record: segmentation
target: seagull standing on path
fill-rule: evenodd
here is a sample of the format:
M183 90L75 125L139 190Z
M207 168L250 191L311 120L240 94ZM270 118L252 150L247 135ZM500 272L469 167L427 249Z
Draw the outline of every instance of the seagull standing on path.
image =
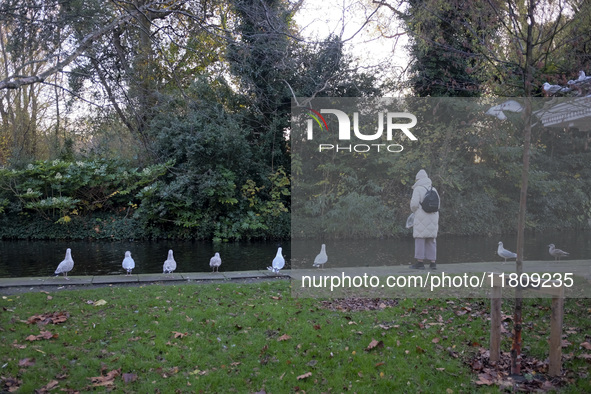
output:
M322 244L320 253L316 256L314 262L313 266L323 268L325 263L327 262L328 258L326 253L325 244Z
M211 268L212 266L212 273L215 272L219 272L219 268L221 264L222 263L221 258L218 252L216 252L214 256L210 259L210 263L209 264Z
M177 265L175 260L174 259L173 254L173 250L169 250L167 259L164 263L163 268L163 273L171 273L176 269Z
M549 253L555 258L555 262L556 260L560 260L561 257L564 257L569 255L569 253L564 251L560 249L556 249L554 244L549 244Z
M283 256L282 255L282 247L278 247L277 253L275 258L273 259L272 266L266 268L269 270L277 274L283 268L285 264L285 260Z
M131 256L131 252L126 250L125 254L125 258L123 259L122 266L127 272L126 275L127 276L131 275L133 268L135 268L135 263L132 257Z
M65 278L65 279L69 280L67 276L67 273L73 269L74 263L74 262L71 256L71 249L67 248L64 260L60 263L54 273L56 277L57 276L61 273L63 273Z
M504 249L503 244L503 242L499 242L498 244L498 248L497 252L500 257L505 259L505 263L509 257L509 259L517 258L517 254L508 250Z

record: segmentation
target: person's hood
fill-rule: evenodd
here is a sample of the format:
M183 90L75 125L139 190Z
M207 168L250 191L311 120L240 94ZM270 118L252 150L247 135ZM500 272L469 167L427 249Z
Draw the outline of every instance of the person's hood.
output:
M418 186L429 186L433 185L425 170L421 169L416 175L415 179L417 180L413 186L413 189Z

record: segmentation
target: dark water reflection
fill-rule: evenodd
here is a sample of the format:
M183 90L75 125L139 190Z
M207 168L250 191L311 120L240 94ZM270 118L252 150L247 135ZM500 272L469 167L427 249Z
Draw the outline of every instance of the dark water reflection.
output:
M177 267L176 272L210 272L209 261L216 251L220 253L222 260L220 271L231 271L264 269L271 264L277 250L278 242L260 242L217 244L196 241L122 242L72 241L0 241L0 277L52 276L58 264L64 259L66 248L71 248L75 266L70 275L116 275L125 273L121 265L126 251L130 250L137 266L132 273L161 273L169 249L173 249ZM289 242L282 244L285 257L289 257Z
M59 241L0 241L0 277L51 276L59 263L64 257L66 248L71 248L75 267L70 275L118 275L124 273L121 264L126 250L131 251L136 264L135 273L160 273L169 249L173 249L177 265L177 272L209 272L209 259L219 251L223 261L220 271L232 271L266 269L271 263L276 253L278 242L253 242L218 244L197 241L123 242ZM414 241L410 235L400 239L376 240L325 240L330 266L367 266L406 265L413 261ZM438 264L461 262L476 262L499 261L496 251L498 242L503 241L506 248L515 252L516 234L499 236L443 236L438 239ZM558 247L571 253L570 259L591 259L591 231L566 231L558 232L530 233L526 235L525 260L552 260L547 245L552 242ZM281 242L286 260L286 267L302 268L311 266L315 255L319 252L322 241L307 241Z

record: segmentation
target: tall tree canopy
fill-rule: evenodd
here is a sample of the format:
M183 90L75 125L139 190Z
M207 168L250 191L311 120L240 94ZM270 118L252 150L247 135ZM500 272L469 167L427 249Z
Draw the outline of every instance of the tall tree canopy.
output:
M128 2L26 0L2 2L0 13L2 19L0 89L3 104L0 149L2 162L23 169L35 159L59 158L68 160L121 156L134 166L164 165L168 171L129 201L147 234L158 237L164 229L179 236L229 238L289 235L289 188L290 164L288 132L292 97L310 95L377 95L381 90L376 78L357 69L336 36L310 44L299 37L292 18L302 1L270 0L179 0L165 3L147 0ZM6 187L15 198L23 194L20 177L14 177ZM45 189L25 195L49 201L55 194ZM74 217L64 208L52 211L64 217ZM12 212L27 206L20 197ZM74 203L66 208L81 213Z

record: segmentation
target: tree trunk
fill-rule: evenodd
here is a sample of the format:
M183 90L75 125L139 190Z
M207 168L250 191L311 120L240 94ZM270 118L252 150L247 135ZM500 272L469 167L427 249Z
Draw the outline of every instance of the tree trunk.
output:
M527 196L529 173L530 152L532 119L532 105L531 101L532 91L533 35L534 15L535 5L532 0L528 0L528 24L526 40L526 55L524 67L524 90L525 94L524 111L524 134L523 157L522 175L520 197L520 203L518 221L516 272L519 280L523 271L524 234L525 230L527 204ZM523 289L518 284L515 295L514 326L514 334L511 352L511 374L520 374L521 361L522 331L522 321Z

